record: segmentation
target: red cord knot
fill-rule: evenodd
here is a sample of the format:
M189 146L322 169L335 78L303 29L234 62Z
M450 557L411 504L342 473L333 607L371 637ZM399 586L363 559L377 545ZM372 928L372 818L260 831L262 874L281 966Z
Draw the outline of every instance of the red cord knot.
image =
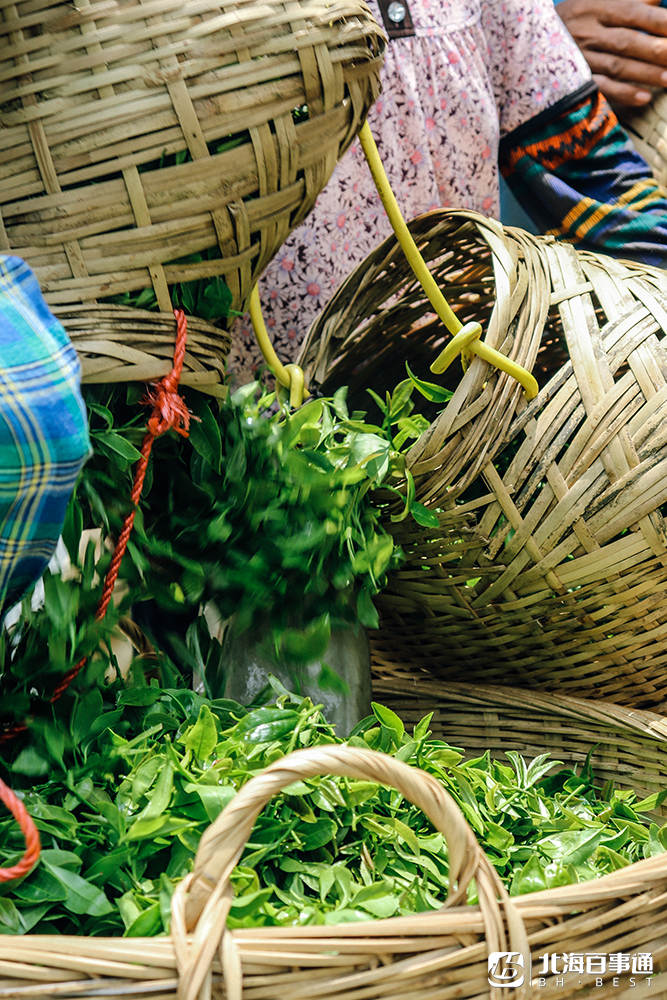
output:
M191 415L183 399L178 392L178 388L183 366L187 336L187 321L183 310L173 310L177 323L177 333L174 354L174 363L171 371L157 383L151 383L143 402L154 410L147 424L148 433L154 438L160 436L170 429L184 437L188 437Z
M142 402L152 407L153 412L147 423L148 430L154 438L161 436L170 429L187 438L189 434L190 414L182 397L165 383L169 376L163 380L150 386Z

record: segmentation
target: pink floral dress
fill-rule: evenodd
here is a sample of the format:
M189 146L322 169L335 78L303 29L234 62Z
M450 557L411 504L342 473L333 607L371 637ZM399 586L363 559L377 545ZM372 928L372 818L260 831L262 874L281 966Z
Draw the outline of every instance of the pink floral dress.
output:
M499 214L498 139L590 80L590 70L556 14L552 0L408 0L416 35L389 42L383 74L383 91L368 117L391 183L404 215L409 218L437 206L471 209L497 218ZM259 281L264 315L278 355L284 363L294 359L307 330L343 279L391 230L373 184L357 140L339 164L309 217L288 239ZM251 380L262 361L246 316L236 324L228 366L238 383ZM373 0L367 0L380 24L381 13Z

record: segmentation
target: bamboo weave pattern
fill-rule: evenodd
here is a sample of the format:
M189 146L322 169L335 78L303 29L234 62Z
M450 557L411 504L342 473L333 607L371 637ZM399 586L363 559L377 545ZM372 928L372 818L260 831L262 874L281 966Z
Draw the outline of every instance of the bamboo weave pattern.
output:
M471 213L436 211L414 220L410 227L445 294L463 322L481 321L487 342L534 373L540 383L540 395L527 406L517 383L475 358L464 376L453 368L445 374L455 394L446 408L424 406L432 424L407 454L420 499L438 513L441 529L424 531L409 521L387 525L408 558L378 599L382 630L371 642L377 674L390 677L408 661L417 671L458 681L540 687L642 707L665 705L667 694L667 507L667 438L663 427L667 396L667 275L659 269L621 262L503 227ZM300 357L307 376L327 393L349 382L354 406L370 406L357 390L368 384L382 397L405 376L405 360L423 378L446 338L392 237L350 275L311 330Z
M293 228L304 218L361 124L378 91L384 36L362 0L341 0L333 5L320 0L240 0L223 9L212 0L82 0L76 5L0 0L0 250L22 256L34 269L49 305L94 304L101 298L152 287L161 312L171 314L170 285L220 275L232 289L235 309L244 308L256 278Z
M168 374L172 365L176 327L173 315L115 306L99 306L73 305L66 307L53 307L53 311L65 328L81 361L83 383L106 383L137 381L156 381ZM224 361L232 339L228 333L202 320L188 317L188 343L180 382L211 395L223 397L227 391L224 385L225 369Z

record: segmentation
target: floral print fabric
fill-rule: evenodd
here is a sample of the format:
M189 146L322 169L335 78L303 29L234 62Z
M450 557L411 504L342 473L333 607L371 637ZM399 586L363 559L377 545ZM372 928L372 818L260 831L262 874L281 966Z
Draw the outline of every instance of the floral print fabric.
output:
M386 54L382 93L369 114L370 125L399 205L407 219L437 206L469 209L499 217L498 139L590 80L590 70L554 11L552 0L409 0L416 36L391 40ZM270 335L282 362L293 361L310 325L348 273L391 231L357 140L338 165L308 218L287 240L260 280L260 297ZM238 383L251 380L262 361L248 317L236 323L228 367ZM374 0L367 0L377 20L383 22Z

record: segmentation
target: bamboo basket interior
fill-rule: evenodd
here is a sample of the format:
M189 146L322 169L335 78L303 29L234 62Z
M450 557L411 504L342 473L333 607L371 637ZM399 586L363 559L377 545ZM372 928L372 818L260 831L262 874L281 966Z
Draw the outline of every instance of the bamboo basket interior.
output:
M377 600L382 626L371 640L377 676L391 678L408 661L416 672L458 681L543 688L640 707L665 706L667 695L667 439L664 420L667 403L667 275L662 270L614 260L510 229L471 213L435 211L413 220L410 227L438 282L462 321L480 320L486 341L535 374L541 390L528 405L517 382L475 357L464 375L457 362L440 378L455 393L446 407L419 402L431 425L407 454L418 498L438 514L441 528L425 531L409 520L386 524L407 556ZM379 415L362 389L370 385L382 398L404 377L406 360L417 375L433 380L428 368L448 338L392 237L369 256L340 288L311 329L299 358L312 382L328 395L340 385L349 385L351 405Z
M487 981L487 952L497 950L531 950L535 964L542 953L651 953L655 974L652 983L617 981L607 972L594 996L631 998L667 995L667 933L667 873L663 855L639 862L597 880L509 899L499 896L494 874L461 814L437 782L415 769L373 752L341 747L301 751L277 762L246 786L203 837L193 872L174 896L171 940L0 936L0 996L11 998L81 997L176 1000L273 1000L303 998L446 1000L499 995ZM350 925L224 931L231 896L227 880L262 806L279 788L320 773L350 774L392 785L425 810L446 837L459 894L473 876L480 894L480 906L462 906L456 892L449 907L428 913ZM643 796L665 783L665 720L654 714L556 696L532 699L524 692L413 684L378 683L375 695L400 709L406 720L417 717L425 704L434 712L433 731L473 755L490 746L493 754L511 746L530 756L533 742L541 751L545 745L537 730L547 733L546 745L565 763L580 763L594 743L593 766L601 779L607 769L618 780L608 755L630 768L619 777ZM591 983L567 975L559 986L554 976L538 994L550 997L589 996ZM516 989L511 994L525 1000L529 991Z
M667 788L667 758L665 751L667 719L654 713L613 704L514 688L483 686L433 681L415 675L407 663L399 678L375 681L374 698L398 713L408 732L425 716L434 712L429 727L435 737L465 750L466 757L482 755L488 748L492 757L503 758L508 750L516 751L529 760L545 752L566 765L580 770L592 748L591 763L599 786L610 780L619 788L635 790L647 795ZM659 808L660 815L667 815L667 804Z
M0 2L0 251L20 255L33 267L49 305L95 304L101 299L152 287L161 312L171 313L170 285L222 275L233 293L233 308L244 308L255 281L292 229L302 221L361 125L377 93L385 39L363 0L344 0L333 5L322 0L238 0L222 8L213 0L86 0L77 5L55 4L49 0Z

